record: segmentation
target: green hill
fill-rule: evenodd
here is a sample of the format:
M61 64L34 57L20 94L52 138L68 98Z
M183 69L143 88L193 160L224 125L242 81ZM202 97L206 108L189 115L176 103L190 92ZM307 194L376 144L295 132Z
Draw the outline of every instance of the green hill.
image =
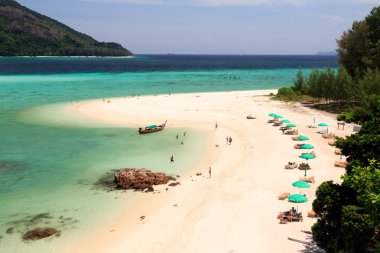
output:
M57 21L29 9L12 0L0 0L0 56L127 56L133 54L119 44L111 42L99 42L87 35L79 32Z

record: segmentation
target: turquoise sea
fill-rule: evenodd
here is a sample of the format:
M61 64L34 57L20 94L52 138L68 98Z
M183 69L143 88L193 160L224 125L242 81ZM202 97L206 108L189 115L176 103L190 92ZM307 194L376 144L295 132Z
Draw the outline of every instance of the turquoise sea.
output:
M84 59L80 58L0 58L0 252L57 252L73 244L95 229L100 229L126 210L132 201L142 193L110 191L98 180L112 181L112 172L116 169L127 167L142 167L177 175L182 175L191 169L202 158L203 134L189 129L169 129L152 135L138 135L136 129L107 126L84 121L79 124L53 124L39 121L40 114L54 114L54 107L43 106L58 103L75 103L79 100L137 95L197 92L268 89L290 86L300 66L306 74L313 68L335 67L337 59L333 57L307 56L139 56L132 58L113 59L109 58ZM60 236L35 242L22 242L22 234L28 229L45 226L55 227L61 231ZM177 140L174 136L186 130L188 135ZM174 164L169 164L169 157L173 153L176 159ZM178 145L184 137L185 145Z

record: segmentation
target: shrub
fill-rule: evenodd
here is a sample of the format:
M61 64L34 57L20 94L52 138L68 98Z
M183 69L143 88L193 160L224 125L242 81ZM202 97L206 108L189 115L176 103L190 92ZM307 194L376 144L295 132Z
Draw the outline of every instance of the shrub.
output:
M280 97L286 98L292 100L296 98L297 96L297 94L292 88L288 87L283 87L278 90L277 96L282 96Z
M347 123L351 123L353 119L353 115L352 112L343 112L343 113L337 116L337 120L340 121L345 121Z

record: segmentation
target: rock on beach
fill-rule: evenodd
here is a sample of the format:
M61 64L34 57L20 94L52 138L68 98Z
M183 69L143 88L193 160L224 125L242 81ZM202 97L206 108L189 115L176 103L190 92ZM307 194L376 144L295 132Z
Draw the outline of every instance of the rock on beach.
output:
M52 236L53 235L57 234L58 232L56 229L47 227L48 228L38 228L31 230L27 231L23 236L23 240L27 241L32 240L37 240Z
M122 189L133 189L142 191L146 189L151 189L153 185L167 184L171 180L175 181L176 179L174 177L168 176L164 173L160 172L156 172L156 173L146 169L127 168L119 171L115 173L115 181L117 188Z

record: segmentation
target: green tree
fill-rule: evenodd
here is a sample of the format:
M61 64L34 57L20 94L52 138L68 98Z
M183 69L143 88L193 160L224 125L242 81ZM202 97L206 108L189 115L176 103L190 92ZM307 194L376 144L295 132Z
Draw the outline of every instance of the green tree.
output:
M346 69L351 76L361 76L369 69L379 69L380 67L380 6L376 6L371 12L363 21L358 21L354 22L351 29L343 33L342 37L337 41L338 45L339 61Z
M352 80L350 76L345 69L346 68L340 67L337 75L335 88L334 93L334 99L339 101L340 103L343 99L344 101L351 100L353 96L352 91Z
M353 166L343 177L343 184L335 184L331 181L325 182L320 185L316 193L316 198L313 203L313 209L318 215L318 221L312 226L313 238L317 244L328 252L350 252L354 253L361 252L373 252L380 249L380 163L373 160L367 167Z
M307 84L310 97L311 96L318 101L321 96L321 91L319 83L320 79L320 70L316 69L314 70L312 70L307 79Z
M372 158L380 161L380 95L375 96L368 97L361 107L356 108L352 113L352 121L362 125L361 130L356 134L343 138L337 138L336 146L342 149L342 154L348 157L348 161L354 161L363 166L367 166Z
M304 78L303 73L301 68L300 67L297 73L296 78L294 81L294 86L292 87L294 91L295 91L301 94L302 95L304 95L306 92L307 86L306 88L306 83Z
M324 249L328 252L336 252L335 249L343 248L344 242L344 238L343 238L340 230L341 224L341 213L342 207L345 203L349 203L351 201L346 201L346 195L342 195L345 193L349 194L349 191L343 191L341 185L335 184L331 181L327 181L322 183L318 188L316 192L316 198L313 202L313 210L317 213L318 217L317 222L313 225L312 229L313 239L317 242L318 246Z

